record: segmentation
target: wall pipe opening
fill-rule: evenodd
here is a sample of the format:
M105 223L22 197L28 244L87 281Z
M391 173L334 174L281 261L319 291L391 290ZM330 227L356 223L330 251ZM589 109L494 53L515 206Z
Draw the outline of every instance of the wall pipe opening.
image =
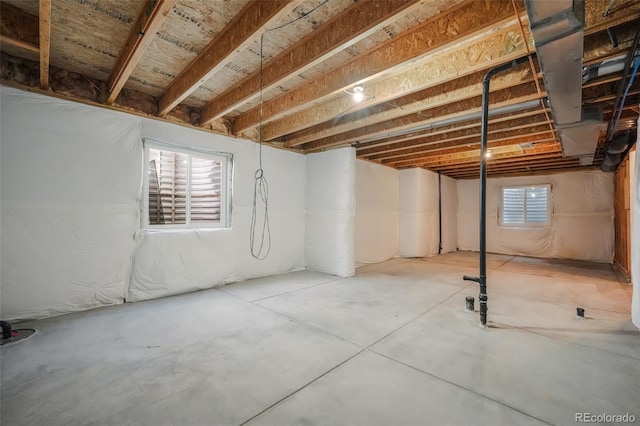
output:
M495 75L518 65L528 60L528 54L508 63L499 66L488 71L483 80L482 108L481 129L480 174L480 209L479 232L479 277L467 276L463 276L463 280L478 282L480 287L479 296L481 327L486 327L487 321L487 301L488 303L487 288L486 257L486 199L487 159L486 154L488 147L488 129L489 107L490 79Z

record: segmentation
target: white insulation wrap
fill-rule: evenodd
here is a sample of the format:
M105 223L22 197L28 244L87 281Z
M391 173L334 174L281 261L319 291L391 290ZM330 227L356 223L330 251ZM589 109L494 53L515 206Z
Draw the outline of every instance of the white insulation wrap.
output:
M177 125L2 87L1 92L1 204L2 266L1 274L2 316L7 320L42 317L116 303L147 299L211 287L222 283L286 272L304 268L305 203L305 156L264 146L264 169L269 185L269 216L273 248L265 261L254 260L249 251L249 229L254 186L254 173L258 165L258 145ZM140 229L140 204L143 148L142 136L179 145L232 153L234 157L233 195L231 228L223 230L175 230L167 232L148 232Z
M399 255L403 257L424 257L438 254L439 248L439 215L438 174L423 169L413 168L399 171L400 192L399 190L400 207L399 218L400 222L399 231Z
M398 252L398 226L399 186L398 171L388 167L361 160L356 160L356 200L355 223L355 261L357 265L381 262L396 257Z
M487 252L550 258L561 258L612 263L614 248L614 175L591 170L591 172L575 172L542 176L487 179ZM501 188L505 186L526 186L538 184L552 184L552 206L549 226L532 228L512 228L500 226L498 214L501 202ZM478 251L479 193L479 180L458 180L458 249Z
M134 267L127 301L136 301L209 288L219 284L286 272L304 268L305 200L305 156L295 153L263 146L263 169L269 185L269 222L271 231L272 247L268 257L260 262L251 256L249 245L250 226L254 189L254 174L258 166L258 144L251 143L159 121L144 119L143 136L152 139L233 154L234 164L231 229L184 230L175 232L144 232L140 234L139 246L134 256ZM257 228L261 229L261 216Z
M123 303L139 221L138 199L142 173L142 159L141 124L139 119L101 109L2 87L1 92L1 226L2 230L1 291L1 307L3 320L43 317L110 304Z
M457 218L458 206L457 181L449 177L442 175L441 180L442 226L442 253L449 253L457 250L458 241L457 232Z
M629 153L630 163L630 188L631 194L630 198L631 212L631 263L631 272L633 288L631 313L634 325L640 329L640 161L638 161L637 150Z
M355 183L356 169L355 149L349 147L306 155L307 173L306 225L305 260L307 269L346 277L355 275L354 246Z

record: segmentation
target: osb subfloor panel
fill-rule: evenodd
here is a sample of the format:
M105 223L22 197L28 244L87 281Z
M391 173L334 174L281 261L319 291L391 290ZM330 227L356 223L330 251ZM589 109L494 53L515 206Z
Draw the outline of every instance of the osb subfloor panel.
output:
M244 424L286 425L559 424L574 425L576 413L631 414L640 420L640 333L630 322L631 285L619 283L609 265L489 255L489 329L480 329L478 314L464 312L464 296L477 296L476 284L462 281L462 274L477 274L477 254L463 252L425 259L398 259L359 268L356 277L346 279L305 271L249 281L217 289L141 303L112 307L17 325L38 329L35 337L2 347L2 425L130 424L165 425L235 425ZM576 319L575 306L586 308L586 319Z

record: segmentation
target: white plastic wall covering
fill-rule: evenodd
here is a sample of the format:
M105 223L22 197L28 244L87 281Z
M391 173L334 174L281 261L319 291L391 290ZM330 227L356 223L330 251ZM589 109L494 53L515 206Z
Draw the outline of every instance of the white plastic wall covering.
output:
M457 181L447 176L441 175L441 182L442 216L442 254L457 251L458 242L457 231L457 216L458 208Z
M356 172L356 163L355 148L345 147L306 156L307 171L306 180L306 214L305 263L307 269L345 277L353 276L355 272L354 245L355 186Z
M272 240L272 248L267 258L261 261L254 259L250 254L249 241L254 185L254 173L258 166L258 145L252 142L243 141L154 120L143 119L143 136L155 140L183 144L187 147L232 153L234 161L233 174L231 229L221 229L181 230L176 232L144 232L140 234L139 246L134 257L134 270L127 300L136 301L209 288L226 283L296 270L304 269L305 199L305 160L304 155L263 146L263 169L269 185L269 222ZM256 228L261 229L262 222L260 216Z
M305 156L264 146L264 171L269 183L269 214L273 249L265 261L254 260L249 251L249 234L255 170L258 165L258 144L180 126L3 87L1 91L1 201L2 267L0 276L2 295L1 307L3 319L10 320L43 317L126 301L142 300L201 289L239 280L304 269L305 207ZM140 210L142 162L142 137L194 147L232 153L234 158L233 201L231 228L164 232L148 232L140 230Z
M631 216L631 273L633 289L631 311L633 324L640 329L640 161L638 161L637 148L636 151L629 153L630 159L630 166ZM636 141L636 147L638 146Z
M1 266L2 318L8 320L43 317L124 302L132 254L135 248L134 238L139 222L138 198L141 179L142 152L140 120L126 115L4 87L0 87L1 111L0 138L2 146L1 169L2 174L1 205L2 253Z
M487 251L494 253L521 255L548 258L560 258L612 263L614 248L614 225L613 174L596 171L576 172L541 176L487 179ZM501 187L506 186L519 186L537 184L552 184L552 209L550 226L531 228L512 228L499 226L498 212L500 205ZM478 251L479 180L458 180L458 249Z
M381 262L396 257L398 252L398 233L399 183L398 170L377 164L361 160L356 160L356 206L354 228L355 226L355 261L357 266L367 264Z
M400 209L399 218L400 222L399 257L424 257L438 254L439 248L438 174L422 169L414 168L399 171L400 187Z

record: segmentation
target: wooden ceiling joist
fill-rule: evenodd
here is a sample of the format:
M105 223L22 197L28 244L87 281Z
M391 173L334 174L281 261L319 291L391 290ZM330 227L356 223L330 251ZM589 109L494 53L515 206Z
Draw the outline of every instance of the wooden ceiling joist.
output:
M40 88L46 91L49 87L49 73L50 51L51 18L51 0L39 0L39 48L40 70Z
M301 3L301 0L251 0L203 50L168 87L161 96L158 102L158 115L163 116L176 106L202 84L213 76L217 70L221 68L262 35L267 30L275 25L285 15L290 12Z
M357 156L372 159L378 159L420 152L427 150L442 149L455 145L465 144L471 141L480 142L480 121L478 120L472 126L459 130L454 127L455 131L450 131L445 133L429 134L421 138L403 142L393 143L382 146L357 150ZM488 133L490 141L498 137L503 137L506 133L520 136L541 130L549 131L545 115L540 111L534 115L512 120L489 122Z
M369 156L367 159L374 161L381 161L385 163L394 162L410 159L421 158L431 155L438 155L479 149L480 136L457 140L437 142L429 146L425 146L417 148L389 153ZM488 143L489 148L493 148L511 145L516 145L529 143L533 143L555 139L555 135L549 129L548 124L544 123L533 127L504 132L494 136Z
M482 100L480 95L462 102L454 103L428 110L423 113L406 116L384 122L377 123L369 126L318 140L304 145L305 150L312 152L345 143L355 142L362 139L387 135L392 132L404 131L409 132L413 128L437 123L454 118L463 117L481 112ZM491 108L498 108L527 102L538 99L538 93L533 83L525 83L525 84L493 93L491 100ZM543 92L543 96L547 94Z
M513 142L505 146L492 148L492 160L496 160L510 158L515 155L541 153L558 150L559 146L555 137L549 133L529 137L517 138ZM430 153L416 154L399 159L391 159L386 161L382 161L383 164L391 166L400 166L418 162L423 165L427 164L434 165L441 165L445 163L453 162L457 165L467 162L474 162L479 160L480 154L480 150L478 146L459 152L440 154L442 153ZM537 143L533 148L522 149L519 145L523 141Z
M427 88L396 99L391 100L391 105L384 103L377 105L379 110L371 107L364 111L355 112L336 120L332 120L279 139L285 142L285 146L291 148L313 141L367 126L378 122L391 120L399 117L416 113L428 114L428 109L451 103L463 101L475 96L481 89L481 81L487 71L483 70L475 73L446 81L440 85ZM492 83L491 88L492 93L502 89L513 87L532 80L530 68L527 63L497 77Z
M487 167L493 171L506 170L511 170L525 166L531 168L556 167L559 165L570 163L578 163L579 161L578 157L570 158L557 157L546 155L535 157L530 157L527 161L521 160L512 163L498 162L493 162L488 164ZM479 164L473 164L468 166L443 168L434 168L433 171L439 171L442 173L467 173L471 174L479 172Z
M383 44L379 47L356 58L343 66L334 69L288 92L264 102L262 109L262 122L267 123L283 116L295 113L313 104L319 104L331 96L380 76L412 61L419 60L428 54L471 37L482 31L513 19L513 13L508 0L470 0L448 9L443 13L400 35ZM260 108L256 107L239 116L235 121L233 127L234 134L238 135L247 130L258 125L260 121ZM340 110L328 116L333 117L345 110Z
M135 23L134 23L124 46L119 55L108 79L109 94L107 104L113 104L124 86L127 80L139 62L148 46L152 42L161 26L173 8L177 0L147 0Z
M385 0L381 1L363 1L355 3L316 29L310 34L279 54L262 69L262 90L267 91L273 88L292 75L304 72L334 54L360 41L392 22L401 14L411 13L412 10L423 6L419 0ZM257 98L261 89L261 79L259 71L239 82L211 101L202 109L201 125L205 125L229 113L239 106Z
M444 52L436 52L413 64L412 68L396 73L390 77L364 84L365 92L372 96L371 100L356 105L350 95L343 93L331 100L265 125L263 133L265 139L272 140L289 132L298 130L308 126L325 122L347 111L351 111L390 101L402 96L427 88L432 88L478 71L486 70L524 55L526 51L521 38L515 31L516 27L508 27L503 30L492 34L491 38L483 39L469 44L463 48ZM473 93L472 88L463 83L460 90L453 94L460 96L460 92L466 92L467 98ZM434 100L434 106L443 103L441 97ZM476 53L483 52L482 56Z

